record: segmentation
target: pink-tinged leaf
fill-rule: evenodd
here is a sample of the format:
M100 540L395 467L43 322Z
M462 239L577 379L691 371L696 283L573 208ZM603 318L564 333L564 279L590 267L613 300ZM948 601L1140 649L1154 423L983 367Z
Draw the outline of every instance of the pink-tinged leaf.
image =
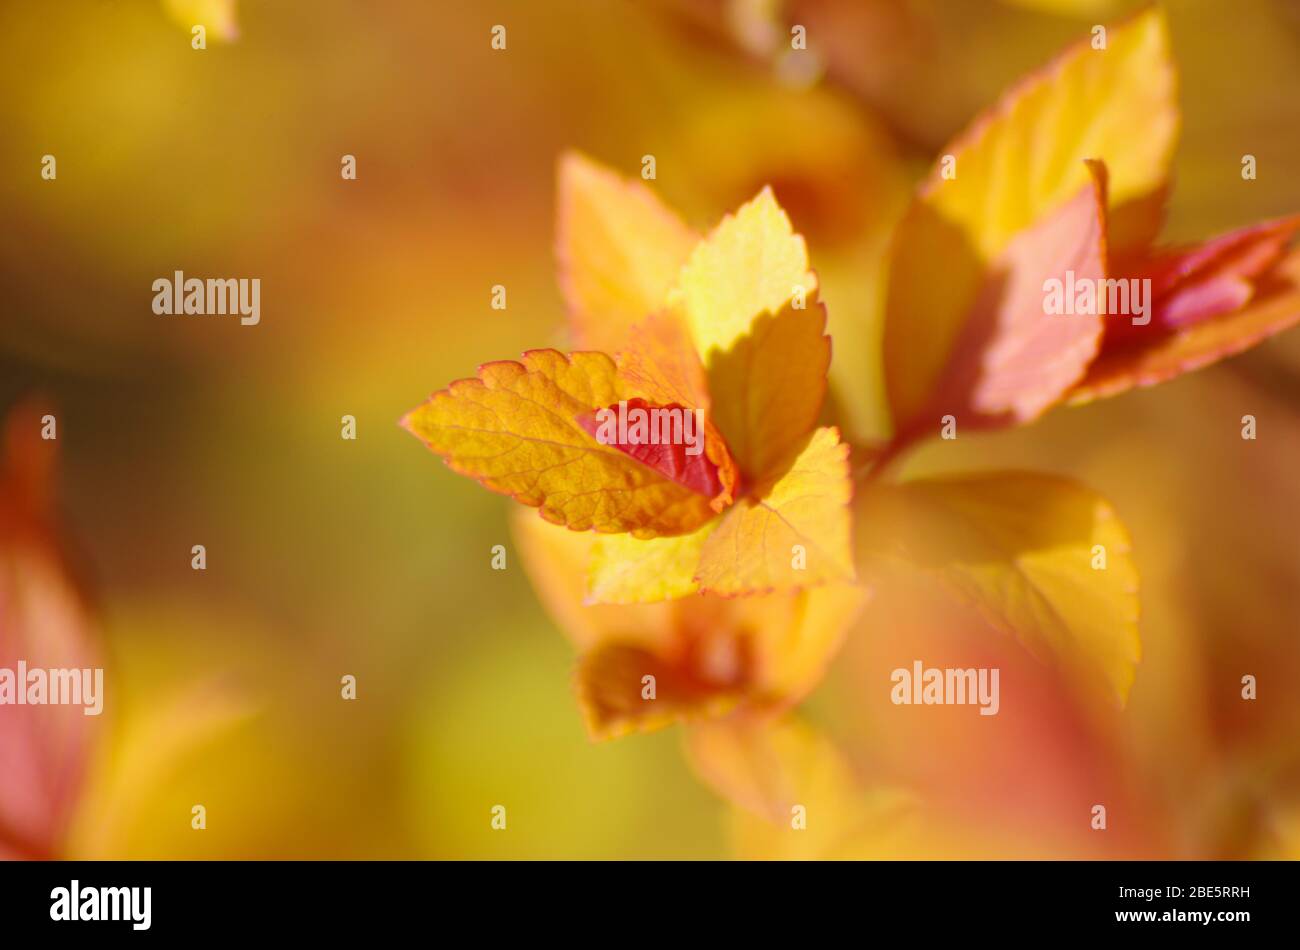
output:
M49 502L55 441L41 439L40 413L33 406L20 406L9 415L0 460L0 670L11 671L16 679L18 662L23 661L28 669L93 669L100 667L92 618L70 576L56 538ZM0 851L15 857L57 857L82 786L87 760L101 719L86 715L86 705L14 705L10 696L0 709ZM14 681L13 689L25 689L27 684Z
M1113 262L1116 276L1128 279L1150 279L1150 323L1135 324L1128 315L1114 315L1108 318L1104 348L1159 333L1183 328L1244 307L1254 295L1256 282L1280 261L1289 243L1300 228L1300 216L1292 216L1234 230L1195 245L1128 255Z
M1031 421L1057 402L1082 376L1098 350L1103 324L1094 293L1105 276L1105 169L1100 163L1089 163L1094 179L1060 207L1014 237L989 270L956 339L946 365L934 384L931 397L913 417L896 419L898 434L905 439L936 428L942 415L953 414L966 426L987 427ZM1049 282L1058 282L1065 312L1049 312ZM1094 288L1093 305L1076 306L1075 288L1090 284Z
M1157 384L1239 353L1300 322L1300 253L1299 249L1287 255L1256 285L1253 300L1242 309L1181 328L1171 333L1153 333L1139 337L1129 344L1105 349L1089 369L1087 376L1071 393L1070 402L1079 404L1121 393L1131 388Z

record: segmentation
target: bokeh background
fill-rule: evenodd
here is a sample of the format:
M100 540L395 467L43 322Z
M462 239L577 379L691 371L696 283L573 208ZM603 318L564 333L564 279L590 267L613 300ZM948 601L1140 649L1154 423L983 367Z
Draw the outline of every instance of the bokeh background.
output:
M565 341L553 256L556 157L573 147L634 176L645 153L657 156L657 191L702 229L769 182L809 244L834 334L833 394L849 432L861 442L883 434L878 353L881 252L909 190L947 139L1019 75L1135 4L1056 0L655 0L226 2L65 0L0 5L0 208L0 410L27 394L59 417L58 504L107 663L109 702L60 853L75 857L718 858L734 854L725 806L688 771L675 730L599 744L587 740L571 691L572 649L543 612L513 552L506 501L449 472L396 422L429 393L486 361ZM897 853L958 856L1274 857L1300 854L1300 489L1300 332L1207 371L1087 408L1057 410L1035 426L922 449L907 473L1024 467L1078 476L1112 500L1131 530L1142 581L1144 656L1126 712L1082 710L1051 672L913 590L880 592L807 709L867 780L912 788L939 818ZM1300 208L1300 8L1287 0L1169 1L1184 120L1166 238L1184 240ZM1003 668L1003 710L995 725L963 708L915 710L888 704L888 671L936 655ZM153 315L151 282L179 268L189 275L262 278L262 323ZM1093 801L1114 802L1106 836L1078 818ZM810 57L782 56L791 23L806 25ZM510 830L491 831L489 809L506 803ZM510 548L510 570L490 570L492 545ZM1242 443L1239 418L1257 415L1259 440ZM1243 674L1259 677L1259 700L1239 700ZM206 51L189 45L194 22L210 23ZM1241 181L1242 154L1258 156L1259 179ZM358 700L340 700L342 675L358 677ZM357 156L358 180L340 179L341 155ZM191 545L207 547L207 571L190 570ZM58 180L41 180L41 155L57 156ZM357 417L357 441L340 440L342 414ZM192 804L208 808L207 830L190 829ZM507 26L507 50L489 48L492 25ZM507 286L508 309L490 309L492 285Z

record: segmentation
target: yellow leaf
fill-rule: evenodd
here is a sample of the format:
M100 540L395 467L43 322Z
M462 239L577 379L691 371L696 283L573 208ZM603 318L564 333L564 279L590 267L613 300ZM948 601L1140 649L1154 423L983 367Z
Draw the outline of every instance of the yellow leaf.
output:
M999 270L994 266L1013 238L1056 210L1089 185L1088 159L1100 159L1108 168L1111 207L1139 205L1164 186L1176 138L1178 121L1174 70L1163 12L1153 9L1108 30L1106 49L1092 49L1087 37L1048 66L1019 83L947 148L896 231L891 256L884 343L887 385L895 419L905 423L925 410L928 396L956 348L978 295Z
M755 318L764 312L777 312L801 293L811 300L817 288L816 276L810 272L804 238L794 233L790 221L776 201L770 188L764 188L755 198L727 217L694 249L682 270L677 287L670 293L670 301L684 312L700 353L704 355L706 365L712 364L712 350L725 350L749 330Z
M955 178L943 179L941 161L921 190L921 200L962 230L983 259L990 260L1003 250L1010 238L1090 183L1084 160L1101 159L1109 169L1111 206L1122 206L1163 186L1168 176L1179 123L1175 75L1165 14L1155 6L1126 22L1108 28L1106 49L1093 49L1085 37L1044 68L1022 80L943 151L955 157Z
M259 711L248 698L215 676L174 690L170 696L150 696L150 702L136 704L127 711L114 742L100 763L90 789L76 819L71 837L77 858L106 858L122 854L122 840L141 817L141 790L155 788L184 765L186 756L198 755L206 744L255 717Z
M753 497L745 498L727 511L704 545L697 577L702 590L728 595L748 594L810 586L829 581L851 581L854 576L850 538L849 503L852 491L846 445L840 443L837 429L824 428L816 430L783 466L784 472L756 488Z
M623 397L613 360L601 353L577 353L567 356L551 349L526 352L521 362L501 361L481 366L478 378L458 380L404 417L403 425L458 472L478 479L484 486L538 508L544 519L579 531L632 532L641 538L692 532L715 516L707 498L667 478L612 446L602 445L578 425L577 416L617 403Z
M568 308L575 338L579 346L613 353L625 343L627 331L635 322L660 309L698 237L641 182L623 179L608 169L576 153L566 153L559 165L557 247L559 278Z
M624 534L599 536L593 543L588 564L587 600L591 603L616 604L644 603L687 596L698 591L698 585L694 578L704 543L716 524L712 522L694 532L680 536L642 540Z
M715 353L708 375L709 388L714 400L713 418L746 479L763 480L814 427L824 399L831 352L830 338L825 335L826 309L816 301L803 310L787 306L775 315L765 313L724 352Z
M991 625L1015 638L1034 655L1078 669L1086 679L1100 680L1121 704L1126 701L1140 655L1138 629L1138 581L1127 532L1110 505L1086 487L1063 478L1030 473L1004 472L970 476L921 480L896 486L876 485L866 494L861 512L864 541L869 552L903 560L935 576L963 601L977 608Z

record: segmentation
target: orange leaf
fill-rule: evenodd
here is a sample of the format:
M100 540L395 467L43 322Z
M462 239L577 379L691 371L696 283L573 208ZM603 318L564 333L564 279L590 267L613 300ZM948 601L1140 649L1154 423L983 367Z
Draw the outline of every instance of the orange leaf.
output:
M404 417L402 424L458 472L476 478L487 487L538 508L544 519L579 531L630 532L639 537L680 534L695 530L715 515L706 497L669 479L615 447L603 445L581 428L579 417L625 398L613 360L601 353L577 353L567 356L551 349L526 352L521 362L501 361L481 366L478 378L458 380Z
M559 164L557 247L559 279L568 308L574 336L580 346L613 353L625 343L628 329L637 321L660 309L698 237L641 182L625 179L572 151L564 155Z
M644 613L644 608L623 608L625 623L614 636L597 644L582 658L576 686L590 733L596 738L607 738L634 730L651 731L673 723L721 716L736 706L771 711L794 706L817 684L867 599L863 589L843 585L793 593L733 599L702 595L674 601L673 634L645 634L656 628L657 616ZM646 676L653 676L654 696L648 696ZM649 623L645 631L636 627L636 622Z

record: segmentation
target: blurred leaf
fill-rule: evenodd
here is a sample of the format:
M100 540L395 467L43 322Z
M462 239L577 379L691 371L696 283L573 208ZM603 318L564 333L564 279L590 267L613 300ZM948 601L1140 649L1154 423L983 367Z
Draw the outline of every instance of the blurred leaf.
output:
M16 681L18 661L25 661L28 669L93 670L100 667L98 629L71 576L57 537L50 498L57 440L42 438L41 410L35 401L18 405L5 418L0 449L0 666L15 676L14 689L26 691L28 683ZM86 706L62 704L22 705L0 703L0 838L0 851L23 857L53 858L61 855L70 816L82 789L87 762L102 727L100 715L86 715ZM106 697L101 693L96 699L102 706Z
M864 790L833 742L810 726L792 717L776 722L735 717L729 720L692 727L686 734L687 757L702 780L733 806L732 829L738 856L744 859L811 859L841 857L876 858L909 819L914 804L906 793L892 789Z
M569 310L575 340L580 347L614 352L623 346L631 324L660 309L698 237L641 182L625 179L572 151L563 156L559 165L557 243L559 278Z
M588 574L598 570L595 551L606 541L654 545L678 541L678 538L638 541L626 535L598 535L588 532L574 532L539 519L529 509L517 508L511 514L512 533L535 591L561 630L580 651L602 643L614 641L647 645L657 648L672 641L675 634L677 610L674 601L627 604L588 603ZM616 579L610 582L616 588L621 582ZM633 580L639 584L645 578L638 576ZM695 561L688 565L693 573Z
M194 683L138 705L119 727L118 733L77 816L74 838L79 857L109 858L121 852L130 829L140 820L143 807L150 800L141 791L161 787L172 773L181 768L187 756L197 755L205 744L248 720L255 712L246 698L216 678Z
M1181 324L1162 325L1153 314L1150 326L1125 328L1113 323L1107 328L1104 349L1083 380L1071 391L1071 402L1080 404L1125 392L1130 388L1155 385L1241 352L1300 322L1300 251L1293 252L1274 263L1270 261L1260 282L1241 272L1241 257L1236 255L1202 267L1191 288L1168 290L1169 306L1181 308L1186 318ZM1184 251L1177 260L1186 267L1190 256Z
M590 733L601 739L634 731L652 731L675 722L717 715L735 705L764 709L783 708L801 700L819 681L865 602L867 593L859 587L832 585L795 593L739 598L697 595L653 603L583 605L584 574L595 550L612 541L618 550L646 546L652 549L682 539L658 539L646 542L624 537L572 533L521 513L514 519L516 539L533 582L549 611L583 654L575 683ZM657 697L651 702L642 695L642 676L655 675ZM634 583L645 584L650 574L633 565Z
M1004 631L1041 659L1055 659L1087 680L1100 679L1120 705L1126 701L1140 655L1138 631L1138 580L1127 532L1110 505L1086 487L1059 477L1029 473L1003 472L912 481L898 486L872 485L862 508L863 541L869 554L897 558L936 577L962 601L975 607L994 628Z
M609 642L582 656L576 676L576 692L589 734L595 739L612 739L635 731L650 732L678 722L720 716L734 708L743 696L743 685L734 668L723 670L717 680L707 677L707 667L674 657L664 657L644 648Z

